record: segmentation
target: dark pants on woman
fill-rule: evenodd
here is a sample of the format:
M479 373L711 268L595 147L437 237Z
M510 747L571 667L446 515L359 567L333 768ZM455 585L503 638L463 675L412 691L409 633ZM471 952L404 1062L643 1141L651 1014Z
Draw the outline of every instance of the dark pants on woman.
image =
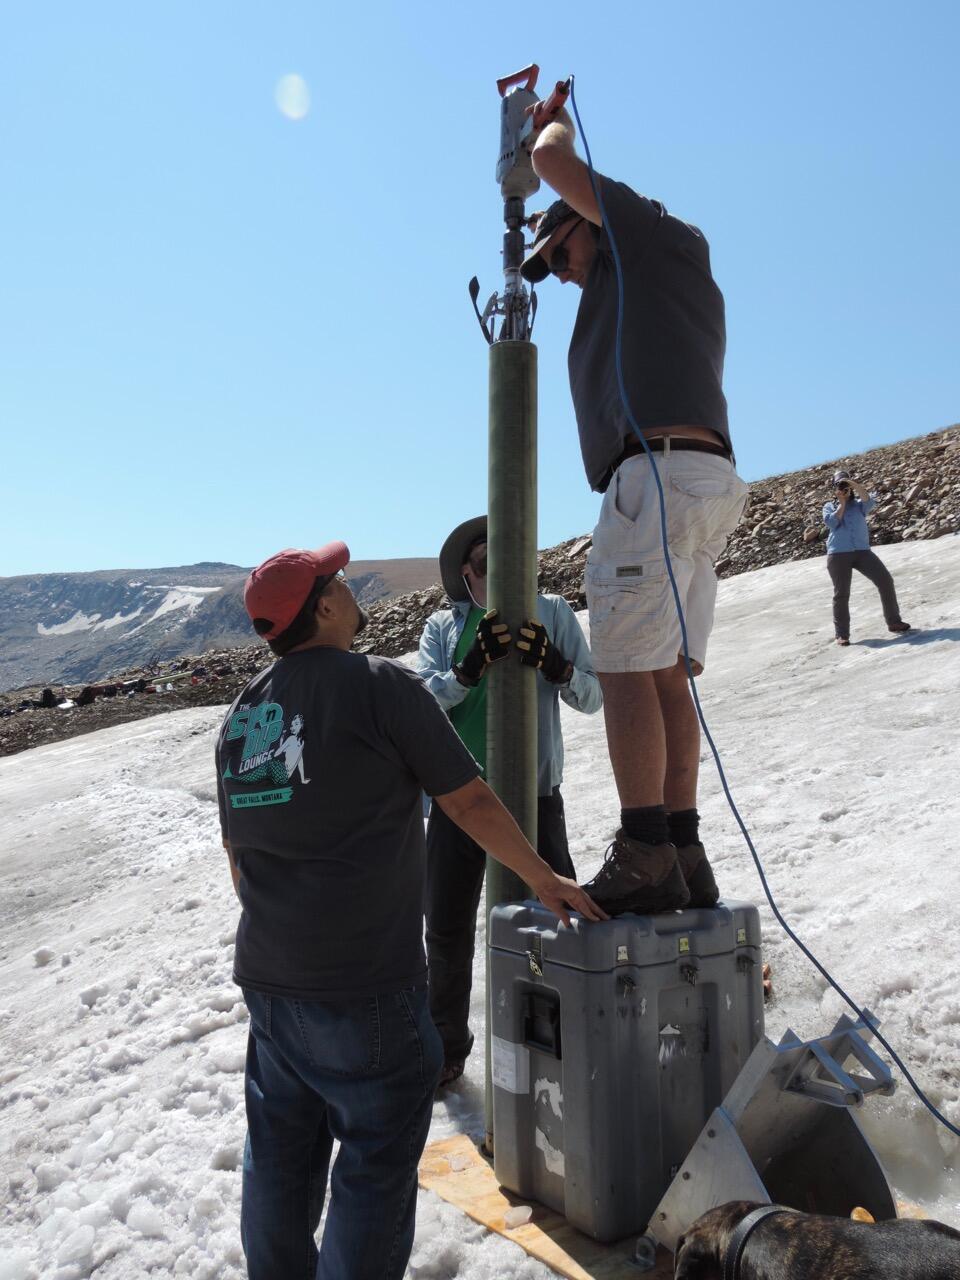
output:
M893 578L889 571L872 550L864 550L827 554L827 568L834 585L833 612L836 638L848 640L850 632L849 599L852 575L854 569L861 573L878 588L884 615L888 627L901 621Z
M463 832L433 802L427 828L426 935L431 1015L443 1041L445 1062L463 1061L469 1056L474 1038L468 1027L477 912L483 883L486 860L484 850ZM538 797L538 853L559 875L576 878L568 847L562 797L558 786L551 795Z

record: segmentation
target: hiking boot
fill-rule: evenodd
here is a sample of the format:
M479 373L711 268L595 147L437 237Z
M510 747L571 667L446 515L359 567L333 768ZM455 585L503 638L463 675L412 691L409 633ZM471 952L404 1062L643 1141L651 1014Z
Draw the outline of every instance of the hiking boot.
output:
M626 912L653 914L685 907L689 900L689 895L678 860L675 845L668 843L652 845L627 837L620 829L606 853L604 863L592 881L582 886L598 906L610 916Z
M896 633L901 633L911 630L910 624L902 620L899 621L888 625L888 631Z
M836 637L836 644L842 647L847 647L850 643L849 638L843 637Z
M463 1076L465 1068L465 1062L461 1060L444 1061L436 1088L438 1091L453 1084L457 1080Z
M719 897L719 891L702 842L677 847L677 856L690 896L689 907L694 908L710 908L716 905Z

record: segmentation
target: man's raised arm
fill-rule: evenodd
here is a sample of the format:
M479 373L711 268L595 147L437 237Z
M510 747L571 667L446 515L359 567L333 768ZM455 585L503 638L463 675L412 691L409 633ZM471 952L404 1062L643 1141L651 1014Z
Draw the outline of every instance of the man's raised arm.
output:
M578 213L596 226L601 226L601 216L593 190L588 166L575 153L575 127L567 112L563 111L539 133L531 152L531 158L534 170L541 179L547 183Z
M557 875L529 844L512 816L485 782L476 777L468 784L448 794L433 797L435 801L449 818L489 854L523 879L546 907L555 913L565 925L570 925L569 908L594 921L609 918L596 905L585 891L573 881Z

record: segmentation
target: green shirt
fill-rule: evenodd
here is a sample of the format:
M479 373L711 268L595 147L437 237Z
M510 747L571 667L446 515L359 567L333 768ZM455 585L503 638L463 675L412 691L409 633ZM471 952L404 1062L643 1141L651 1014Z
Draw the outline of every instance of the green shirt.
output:
M486 683L482 678L480 683L469 691L463 701L449 711L449 718L462 741L485 772L487 734L486 711ZM454 653L454 664L459 665L475 641L478 625L485 611L474 605L468 615Z

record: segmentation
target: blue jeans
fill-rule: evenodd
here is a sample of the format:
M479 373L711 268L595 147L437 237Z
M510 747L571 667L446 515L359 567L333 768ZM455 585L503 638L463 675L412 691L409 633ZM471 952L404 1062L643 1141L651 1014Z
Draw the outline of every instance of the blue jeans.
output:
M441 1040L429 1017L426 987L391 994L331 1002L296 1000L243 990L250 1017L245 1083L248 1135L244 1154L241 1235L250 1280L402 1280L414 1236L418 1161L426 1140L442 1058ZM331 1175L331 1198L320 1249L314 1239L324 1203L333 1140L341 1144Z

